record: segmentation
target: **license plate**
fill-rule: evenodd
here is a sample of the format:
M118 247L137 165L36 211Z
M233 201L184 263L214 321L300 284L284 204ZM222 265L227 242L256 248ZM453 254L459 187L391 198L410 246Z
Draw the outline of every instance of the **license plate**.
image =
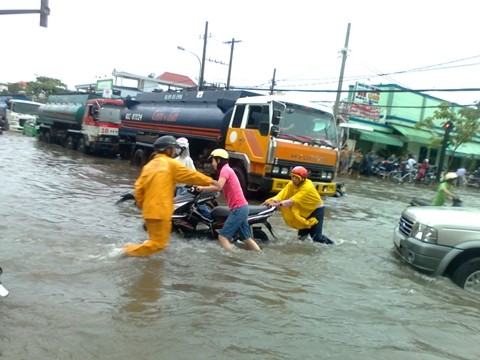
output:
M100 134L109 135L118 135L118 128L102 127L99 128L99 132Z

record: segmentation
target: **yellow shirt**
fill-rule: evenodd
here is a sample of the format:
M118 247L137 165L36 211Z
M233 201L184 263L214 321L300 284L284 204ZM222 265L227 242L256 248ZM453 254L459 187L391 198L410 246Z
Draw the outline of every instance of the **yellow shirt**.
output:
M212 178L194 170L188 168L176 160L171 158L165 154L158 154L144 166L139 177L135 183L135 199L138 207L142 209L142 214L145 219L149 219L170 220L174 210L173 202L175 183L185 183L199 185L208 185L212 183Z
M307 219L316 208L323 206L323 202L314 185L311 180L307 179L298 186L297 186L291 181L276 195L268 200L274 200L281 201L290 199L295 203L290 207L280 207L282 215L287 225L296 229L302 229L309 228L316 224L318 220L314 218Z

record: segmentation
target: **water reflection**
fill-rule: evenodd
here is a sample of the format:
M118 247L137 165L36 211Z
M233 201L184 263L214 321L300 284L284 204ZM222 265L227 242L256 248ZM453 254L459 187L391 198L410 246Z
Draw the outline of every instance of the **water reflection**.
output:
M160 300L162 288L162 281L164 274L164 259L152 258L145 259L120 259L125 262L124 266L127 267L130 274L127 278L122 279L125 290L122 295L127 302L120 307L120 313L130 313L138 315L140 320L149 315L156 314L160 312L158 300Z

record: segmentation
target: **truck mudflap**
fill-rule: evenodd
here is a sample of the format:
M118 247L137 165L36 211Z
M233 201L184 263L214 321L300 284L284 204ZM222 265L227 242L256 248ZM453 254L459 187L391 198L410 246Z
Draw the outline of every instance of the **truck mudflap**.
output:
M320 196L336 196L337 192L337 184L335 183L317 182L313 182ZM271 179L265 179L264 184L268 183L271 186L268 186L268 192L277 193L283 189L290 181L290 179L282 179L275 178Z

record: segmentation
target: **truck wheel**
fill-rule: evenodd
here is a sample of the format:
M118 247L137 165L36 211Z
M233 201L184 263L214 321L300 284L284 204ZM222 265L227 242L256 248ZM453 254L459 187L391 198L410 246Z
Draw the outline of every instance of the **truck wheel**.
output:
M246 197L248 192L247 187L247 181L244 173L241 168L234 166L232 168L237 176L241 187L243 192Z
M75 142L73 136L69 135L66 140L65 145L66 148L71 150L75 150Z
M86 146L85 139L83 138L78 139L77 150L84 153L88 153L88 146Z
M460 287L470 291L476 292L480 292L480 258L474 258L467 261L458 267L454 272L452 276L452 281Z
M146 157L144 151L141 149L137 149L132 157L130 164L137 167L143 167L143 166L146 162Z

